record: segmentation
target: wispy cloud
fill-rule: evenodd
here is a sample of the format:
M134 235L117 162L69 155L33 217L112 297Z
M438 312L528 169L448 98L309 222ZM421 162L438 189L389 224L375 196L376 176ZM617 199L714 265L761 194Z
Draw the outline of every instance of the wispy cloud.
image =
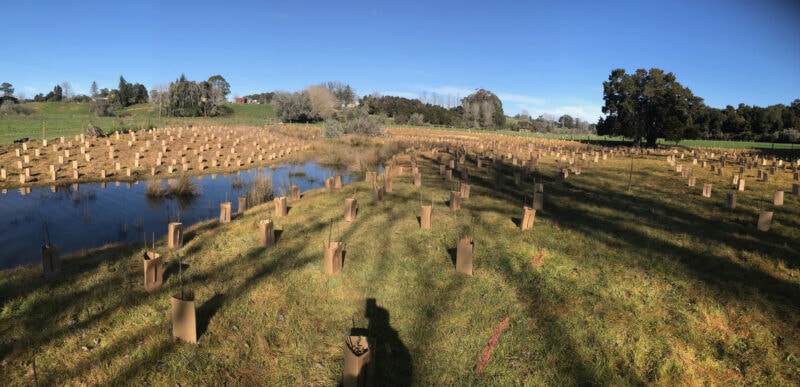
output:
M504 93L497 93L497 95L504 104L509 103L529 105L542 105L547 103L547 99L532 96L520 95L516 94Z
M526 110L533 118L542 115L552 115L556 118L566 114L590 122L595 122L601 115L601 107L581 100L560 99L552 100L541 96L511 93L492 90L502 101L506 115L516 115ZM381 93L385 95L392 95L407 98L414 98L419 99L424 95L428 98L432 98L434 94L443 97L463 98L475 92L477 89L451 85L441 86L420 85L409 85L409 91L386 91Z

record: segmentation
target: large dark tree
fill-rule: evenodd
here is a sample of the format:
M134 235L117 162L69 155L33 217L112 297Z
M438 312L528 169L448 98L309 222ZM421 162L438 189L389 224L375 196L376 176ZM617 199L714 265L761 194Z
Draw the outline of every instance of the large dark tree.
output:
M501 100L494 94L488 90L480 89L462 100L462 105L464 109L465 119L468 125L481 128L502 128L506 122Z
M693 113L698 115L703 108L703 100L693 95L690 89L683 87L672 73L666 73L662 70L654 68L647 71L641 68L632 74L627 74L624 69L615 69L604 84L604 105L602 110L607 116L599 121L597 126L598 134L605 135L620 135L633 138L637 143L644 139L649 147L655 146L658 138L677 141L693 133Z
M7 82L3 82L0 86L0 90L2 91L2 96L5 97L9 97L13 96L14 90L15 90L12 84L11 84Z

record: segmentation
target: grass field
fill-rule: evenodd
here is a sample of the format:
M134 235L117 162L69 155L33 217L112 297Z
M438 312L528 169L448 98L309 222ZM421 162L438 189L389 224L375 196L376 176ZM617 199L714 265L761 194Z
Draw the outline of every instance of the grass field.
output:
M137 130L142 128L190 125L262 126L266 123L276 123L272 105L228 104L235 111L231 116L212 118L189 118L159 117L158 109L148 104L141 104L122 109L117 112L120 117L96 117L90 113L89 104L63 103L54 103L26 103L36 112L32 115L6 116L0 118L0 145L9 143L16 139L25 137L41 139L43 122L47 130L47 137L73 136L80 133L90 123L108 132L128 130ZM778 150L783 155L793 155L800 154L800 144L704 140L683 140L677 143L660 139L658 143L665 146L741 149ZM610 146L627 144L632 140L621 137L615 137L579 134L530 133L504 130L495 133L544 139L565 140ZM474 130L459 128L436 128L436 130L476 132Z
M84 128L91 124L99 127L108 133L154 127L177 126L192 124L219 125L241 125L260 126L275 120L271 105L228 104L235 111L231 116L214 118L187 118L159 117L158 110L149 104L138 104L117 111L118 117L97 117L91 114L89 103L34 102L25 104L34 110L34 114L6 116L0 117L0 144L7 144L16 139L27 137L33 139L42 139L42 126L44 125L47 138L69 137L82 133Z
M371 328L380 384L393 385L720 385L794 385L800 375L800 198L788 194L783 207L763 204L776 188L788 190L792 182L790 172L780 167L769 183L756 182L756 169L746 170L747 190L739 193L735 211L724 206L732 166L720 177L683 160L699 181L693 188L667 162L667 153L631 155L604 150L609 160L585 161L580 175L570 174L560 190L556 183L556 151L568 161L572 156L566 143L496 136L413 130L394 130L393 138L416 146L423 187L411 185L409 153L397 157L405 173L393 175L393 189L381 204L372 202L372 184L361 181L332 192L314 191L291 203L288 217L275 218L272 203L252 208L229 224L210 221L187 230L183 249L170 252L160 240L155 249L168 260L165 288L152 294L142 290L142 246L109 247L65 259L63 273L49 282L41 278L41 267L31 266L0 272L0 379L12 385L40 384L337 385L341 379L344 337L353 328ZM199 337L197 346L172 341L169 297L179 291L178 259L182 256L184 285L195 292ZM441 161L446 165L458 147L465 146L472 193L457 213L445 207L453 184L441 177L431 141L452 149ZM541 156L535 174L515 183L515 174L523 171L507 159L490 174L487 155L478 169L475 153L489 154L488 143L496 154L530 155L531 149ZM532 230L521 232L518 226L524 198L533 191L533 177L544 184L545 200ZM459 236L475 237L474 276L468 277L454 272L454 247ZM323 275L322 243L329 238L346 243L343 271L334 277ZM257 221L272 218L281 232L273 249L258 248ZM475 370L497 325L506 317L510 319L480 376ZM420 230L417 219L420 204L434 203L433 230ZM366 153L375 145L348 146L333 142L321 153ZM774 221L769 232L756 231L756 219L761 207L774 210ZM352 224L342 220L344 198L358 198L358 215ZM704 182L714 183L711 199L699 194ZM573 144L578 156L589 148ZM717 156L697 154L715 164Z

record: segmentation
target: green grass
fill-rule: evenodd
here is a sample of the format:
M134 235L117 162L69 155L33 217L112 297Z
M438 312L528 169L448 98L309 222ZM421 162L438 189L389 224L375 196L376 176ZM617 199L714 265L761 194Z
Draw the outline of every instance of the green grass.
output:
M39 384L142 384L336 385L341 378L344 336L353 328L367 328L366 301L373 298L380 309L370 314L378 344L374 351L381 380L389 385L511 385L642 384L675 385L720 384L792 385L800 372L800 250L800 198L788 195L784 206L776 208L772 231L759 233L754 226L763 196L790 183L790 174L781 168L768 185L755 181L755 169L746 172L748 190L740 193L736 211L723 208L731 167L719 178L692 167L699 184L691 189L666 161L666 154L635 157L631 190L627 190L631 159L621 154L583 167L582 175L571 174L561 190L555 187L556 158L545 150L536 177L545 183L545 202L532 230L522 233L514 222L522 216L523 196L532 192L532 178L514 185L516 167L506 164L493 177L469 159L472 189L457 215L445 208L451 184L443 180L429 151L418 155L424 186L413 187L406 156L400 159L407 172L393 179L394 191L380 204L371 203L371 185L361 181L331 193L316 190L291 203L288 217L274 218L272 204L256 206L224 226L213 220L188 229L182 251L168 252L162 240L155 247L170 262L164 290L149 295L142 290L141 246L110 247L66 259L61 277L45 282L34 265L0 273L0 378L12 385L32 384L35 357ZM195 291L200 334L198 346L176 343L170 337L170 295L178 292L177 256L183 256L185 285ZM456 274L450 255L460 234L475 237L474 277ZM322 243L330 236L347 244L343 273L329 277L322 274ZM258 220L272 217L281 233L274 249L257 248ZM511 318L480 377L474 370L497 324L506 316ZM420 230L416 220L421 199L434 200L433 231ZM342 222L344 199L357 195L359 212L353 223ZM706 180L714 184L713 198L703 198L699 191ZM544 249L544 264L534 269L530 260ZM515 144L501 144L496 153L504 153ZM465 142L471 150L480 142Z
M149 104L140 104L117 110L118 117L97 117L92 114L88 103L45 102L33 102L25 104L35 110L31 115L0 116L0 144L7 144L18 138L28 137L32 139L40 139L42 135L42 127L44 123L47 138L70 136L82 133L83 129L90 124L97 126L107 133L117 130L124 131L151 127L178 126L195 124L260 126L274 121L274 113L271 105L228 104L235 111L231 116L211 118L189 118L159 117L158 110Z

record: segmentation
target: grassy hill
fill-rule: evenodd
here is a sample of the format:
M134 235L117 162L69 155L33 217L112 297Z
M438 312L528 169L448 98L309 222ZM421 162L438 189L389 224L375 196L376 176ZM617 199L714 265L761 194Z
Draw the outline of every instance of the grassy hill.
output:
M454 183L443 180L434 154L427 150L418 154L423 187L412 186L407 153L397 159L406 172L394 175L392 191L381 204L372 202L372 183L358 182L333 192L314 191L291 203L288 217L276 218L271 204L251 208L228 225L212 220L187 230L183 249L169 252L162 240L155 247L168 261L165 288L152 294L142 290L142 246L110 247L67 259L61 276L51 281L42 280L39 267L24 267L0 273L0 379L15 385L34 382L34 360L39 384L146 384L337 385L342 373L344 336L353 328L372 327L379 380L389 385L600 385L796 384L800 369L800 223L800 197L787 195L785 206L774 207L775 219L769 232L756 231L755 222L764 196L790 182L784 169L767 185L755 181L755 170L747 170L748 190L740 193L737 210L725 209L726 178L698 172L698 187L690 187L666 162L666 154L638 155L632 158L618 153L583 168L581 175L571 174L559 190L553 177L558 169L553 152L546 150L535 175L545 188L544 209L537 212L533 229L522 233L518 226L525 195L534 189L530 176L516 185L513 175L521 170L508 161L492 173L468 157L472 193L457 213L445 207ZM171 340L170 296L179 291L178 260L183 260L183 285L195 292L199 331L197 346ZM330 238L346 243L343 271L334 277L323 275L322 243ZM453 261L458 237L475 237L474 276L456 274ZM258 220L272 218L281 232L275 248L258 248ZM499 322L510 318L480 376L475 371ZM433 230L420 230L417 219L421 204L434 203ZM358 215L352 224L342 220L344 198L358 198ZM700 196L703 181L715 183L711 199ZM352 153L364 151L342 145L337 151ZM468 137L447 134L455 142Z
M212 118L187 118L159 117L158 109L148 104L140 104L117 110L117 117L97 117L91 113L89 103L48 102L31 102L24 105L33 109L34 113L30 115L16 115L0 116L0 144L7 144L16 139L26 137L38 139L42 137L42 128L44 124L47 137L72 136L81 133L83 129L91 123L107 132L130 130L136 130L153 126L162 127L172 125L197 124L205 122L222 125L263 125L265 121L274 120L274 114L271 105L258 105L228 104L235 111L231 116Z

